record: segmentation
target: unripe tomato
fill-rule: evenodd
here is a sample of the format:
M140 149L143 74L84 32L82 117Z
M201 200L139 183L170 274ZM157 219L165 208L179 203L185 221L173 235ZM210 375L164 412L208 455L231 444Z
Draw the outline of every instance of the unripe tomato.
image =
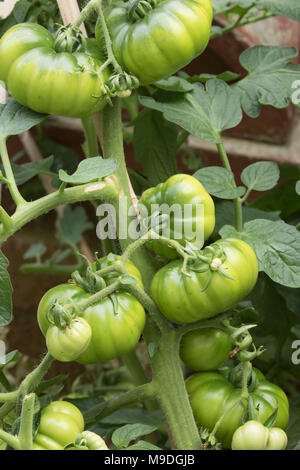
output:
M172 74L189 63L204 51L208 43L213 15L211 0L155 0L147 4L153 7L144 14L131 15L132 2L119 2L115 8L109 9L106 15L107 24L111 35L113 51L118 61L124 69L139 78L141 84L149 84ZM99 21L96 30L96 37L102 46L104 43L101 25Z
M180 347L180 356L184 363L190 368L196 371L203 371L216 370L229 358L229 354L232 348L232 344L229 335L221 330L214 328L202 328L195 330L188 333L183 336Z
M56 359L62 362L69 362L74 360L87 349L91 339L92 333L91 328L87 321L84 318L78 317L71 321L69 325L65 326L64 328L60 328L55 325L49 327L46 334L46 342L49 353Z
M233 405L242 394L242 389L232 384L227 377L228 373L224 374L216 371L217 372L202 372L196 373L189 377L186 382L186 386L190 399L192 409L197 423L210 431L212 431L218 420L225 414L219 427L216 434L218 441L222 443L225 447L230 448L234 432L241 426L243 418L247 409L247 404L246 400L241 401L233 407ZM254 406L257 411L257 420L263 424L273 414L278 406L278 411L275 426L284 429L287 427L289 416L289 402L284 392L278 386L267 381L261 372L253 369L255 373L257 382L253 389L249 390Z
M286 434L282 429L273 427L269 431L269 437L267 446L267 450L283 450L286 448L288 441L287 435Z
M33 450L63 450L66 445L74 442L78 434L84 431L84 419L79 409L71 403L64 401L55 401L42 410L40 422L37 433L34 439Z
M77 362L88 364L115 358L130 351L137 345L145 325L146 317L144 308L134 296L127 292L125 287L120 290L87 308L80 316L88 323L92 331L92 336L88 346L85 351L76 358ZM77 285L63 284L50 289L41 300L38 309L38 323L44 335L46 335L48 329L51 325L48 320L47 315L49 311L56 302L71 306L73 305L78 308L78 303L89 298L92 295ZM129 274L136 279L139 285L142 286L141 275L135 266L129 260L127 267ZM120 274L111 273L104 277L107 284L113 283L115 279ZM99 269L106 267L111 264L106 257L98 261Z
M187 273L182 272L183 266L183 260L174 260L159 270L155 275L151 284L151 294L162 314L169 320L177 324L191 323L203 319L212 317L231 308L237 303L245 298L255 285L258 275L258 262L255 253L247 243L239 239L228 238L220 240L211 245L210 249L222 250L224 259L215 258L205 271L201 272L204 263L200 260L187 266ZM212 267L214 261L218 261L218 270L215 263Z
M197 245L198 248L202 248L204 242L211 234L215 225L215 210L214 203L211 197L199 181L191 175L180 174L169 177L165 182L147 190L142 195L139 204L146 207L149 216L158 210L155 206L158 206L161 213L170 216L170 233L167 237L175 240L183 245L188 241ZM171 259L178 257L178 254L174 248L170 247L158 240L153 240L146 245L158 254ZM176 209L175 204L181 213L176 214ZM172 212L172 207L175 207L174 215Z
M232 450L266 450L269 437L269 430L261 423L257 421L252 420L247 422L242 426L241 426L234 432L232 440Z
M103 63L102 52L97 49L92 41L88 40L85 52L55 52L54 39L48 30L36 23L20 23L9 29L2 37L0 41L0 80L4 81L10 94L21 104L41 113L60 115L72 117L83 117L97 112L105 106L106 101L97 72ZM103 83L107 80L109 72L105 69L102 75Z

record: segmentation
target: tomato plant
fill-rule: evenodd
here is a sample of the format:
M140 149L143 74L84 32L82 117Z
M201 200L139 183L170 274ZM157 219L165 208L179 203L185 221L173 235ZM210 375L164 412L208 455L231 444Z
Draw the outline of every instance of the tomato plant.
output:
M295 0L224 1L218 0L74 0L67 2L52 0L18 0L10 14L4 18L0 1L0 353L0 449L112 450L111 459L121 450L187 450L216 449L270 450L299 449L299 339L300 237L299 168L287 163L297 145L295 128L291 136L292 106L299 107L299 63L290 30L284 46L259 44L239 52L233 32L238 28L240 39L255 33L255 24L268 19L272 33L280 30L281 36L270 38L279 45L287 28L295 32L300 18ZM266 144L243 145L232 136L254 137L274 142L292 140L291 144L267 148ZM249 161L255 147L264 161ZM281 115L289 118L278 131ZM32 365L43 352L42 361L32 369ZM15 346L16 339L24 338L24 343Z

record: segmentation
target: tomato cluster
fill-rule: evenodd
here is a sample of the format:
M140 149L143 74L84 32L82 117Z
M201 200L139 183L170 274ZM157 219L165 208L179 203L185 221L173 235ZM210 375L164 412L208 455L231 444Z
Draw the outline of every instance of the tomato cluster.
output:
M76 309L80 302L89 298L91 294L78 285L62 284L51 289L44 295L39 304L38 311L38 322L41 330L46 337L49 352L57 359L61 361L75 360L84 364L92 364L100 361L113 359L130 351L136 346L144 329L146 316L144 308L136 298L125 290L120 290L102 300L95 303L86 309L68 325L62 328L52 325L49 320L49 313L56 303ZM141 285L141 276L136 267L128 260L127 265L128 272ZM106 257L98 261L99 267L105 267L109 264ZM108 284L115 279L115 275L109 274L103 278ZM74 331L76 323L81 332Z

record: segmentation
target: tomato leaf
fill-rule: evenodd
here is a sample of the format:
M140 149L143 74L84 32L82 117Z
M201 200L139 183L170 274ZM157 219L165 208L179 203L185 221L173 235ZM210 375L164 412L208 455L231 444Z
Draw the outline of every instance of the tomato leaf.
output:
M23 256L24 259L28 259L35 258L38 260L45 254L47 250L46 246L42 243L41 242L37 242L37 243L32 244Z
M289 424L287 430L288 440L288 444L287 448L291 450L300 450L300 393L293 395L290 399L290 419Z
M138 423L136 424L128 424L118 429L113 433L112 437L112 441L117 448L126 448L130 442L138 438L139 437L144 436L150 434L158 428L155 426Z
M234 199L241 196L245 193L245 187L236 187L233 173L225 168L216 166L217 167L206 167L201 169L196 172L193 176L200 181L208 192L213 195L222 199Z
M133 141L135 160L142 165L144 175L146 176L150 184L154 186L167 179L171 176L176 173L177 169L176 165L177 139L178 131L175 125L165 120L161 114L155 111L148 111L140 115L135 124Z
M278 186L267 193L258 198L249 204L249 207L267 211L280 211L280 216L284 219L292 215L297 213L300 209L300 199L295 190L295 180L289 180L285 181Z
M58 236L61 243L67 245L76 246L80 241L84 232L92 228L93 224L89 222L85 211L83 207L77 207L73 209L69 206L64 209L63 216L59 218L57 224Z
M9 274L7 270L9 264L7 259L0 250L0 326L4 326L10 324L12 317L12 287Z
M257 7L267 8L271 12L277 15L284 16L296 21L300 21L300 5L298 0L257 0Z
M101 157L92 157L84 160L80 162L77 169L73 175L69 175L63 170L59 170L59 179L64 182L68 183L77 184L82 184L91 182L96 181L109 175L115 172L118 167L118 162L113 159L104 159Z
M300 179L296 184L296 191L299 196L300 194Z
M160 91L156 93L153 97L145 96L140 96L140 101L143 106L162 112L166 119L180 126L191 134L199 138L208 142L217 143L221 143L221 134L224 130L236 127L242 119L242 113L240 105L239 95L228 85L223 80L213 79L207 82L205 89L200 83L193 84L193 91L184 94L180 93L171 93Z
M146 441L141 440L134 444L126 448L128 449L125 450L163 450L159 447L158 447L151 443Z
M260 270L265 272L271 279L279 284L289 287L300 287L300 261L299 257L300 247L300 232L293 226L288 224L283 221L274 221L259 219L245 223L243 232L236 231L234 227L226 225L220 231L221 237L232 237L242 239L250 244L255 251L260 265Z
M260 115L261 105L269 105L279 109L286 108L290 102L294 90L292 86L300 74L300 64L286 63L298 56L297 49L293 47L265 46L258 45L244 51L240 56L240 63L249 73L245 78L232 85L232 89L240 95L241 105L248 116L255 118Z
M154 83L154 85L158 88L163 90L177 92L181 93L185 93L192 90L193 87L185 80L183 78L175 76L168 77L170 78L160 80Z
M225 225L230 225L234 219L235 213L234 206L233 202L225 201L219 201L215 203L216 223L214 234L218 234L221 228ZM257 219L280 220L280 212L278 211L267 212L259 209L251 208L247 206L243 206L242 210L243 212L243 218L244 222L246 222Z
M47 116L44 114L37 113L33 111L28 108L24 107L12 98L8 98L4 104L0 104L0 138L6 140L10 136L19 134L24 132L30 129L43 121Z
M279 167L276 163L272 162L257 162L251 165L250 165L243 170L241 174L241 179L244 184L251 190L262 191L266 191L272 189L278 182L280 175Z

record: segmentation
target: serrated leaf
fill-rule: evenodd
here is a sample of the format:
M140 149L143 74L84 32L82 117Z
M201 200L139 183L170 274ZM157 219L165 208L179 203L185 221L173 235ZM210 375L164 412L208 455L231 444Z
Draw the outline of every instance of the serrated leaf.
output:
M167 91L177 92L181 93L185 93L192 90L193 87L191 86L189 82L182 78L175 76L168 77L170 78L160 80L154 83L155 86L160 89Z
M93 224L89 222L85 211L83 207L77 207L73 209L69 206L67 206L64 211L62 216L58 220L57 224L58 232L58 236L61 243L64 244L75 246L78 244L81 239L84 232L92 228Z
M18 186L25 183L37 175L47 173L50 169L53 163L53 157L51 156L47 158L39 161L26 163L25 164L17 165L13 163L11 165L14 175L16 183ZM0 168L4 173L2 165Z
M141 114L135 124L133 140L134 152L135 160L142 165L144 175L146 176L150 184L154 186L167 179L177 171L176 163L177 141L178 130L175 125L165 120L161 113L149 110Z
M126 450L163 450L159 447L158 447L151 443L146 441L141 440L136 443L126 448Z
M278 182L280 175L279 167L276 163L272 162L257 162L251 165L250 165L243 170L241 174L241 180L249 189L259 191L266 191L272 189Z
M130 285L136 283L137 283L137 279L136 279L133 277L129 275L125 275L124 277L123 275L120 281L121 284L124 285Z
M42 122L47 116L43 114L37 113L33 111L28 108L24 107L11 97L6 100L5 104L0 104L0 138L6 140L8 136L20 134L30 129L36 125Z
M14 362L18 360L20 355L18 350L14 350L4 356L1 357L0 367L0 371L7 365L12 362Z
M27 250L23 256L24 259L28 259L35 258L40 259L43 254L45 254L47 250L46 246L43 243L39 242L31 245L28 250Z
M77 184L81 184L96 181L109 175L115 172L118 166L118 162L113 159L104 159L101 157L94 157L83 160L79 165L77 169L73 175L69 175L63 170L59 170L59 179L64 182L68 183Z
M236 94L231 87L221 80L213 79L206 82L206 88L197 83L193 85L193 91L184 94L180 93L157 92L154 97L144 96L140 97L140 101L143 106L162 112L166 119L180 126L191 134L196 136L205 141L215 143L221 143L221 134L224 130L236 127L242 119L242 113L240 105L239 94Z
M139 423L135 424L128 424L118 429L113 433L112 437L112 441L117 448L126 448L130 442L138 438L139 437L144 436L150 434L158 428L155 426L147 425Z
M228 225L232 224L235 218L235 211L233 202L225 201L220 201L215 204L216 225L215 230L216 235L224 225ZM280 211L267 212L257 209L248 207L244 205L242 208L243 214L243 218L244 222L246 222L257 219L280 220Z
M142 408L123 408L115 412L100 421L104 424L119 425L127 423L131 423L133 424L138 422L141 423L157 427L164 426L164 418L162 412L159 410L152 411L146 410Z
M234 176L232 172L222 167L205 167L205 168L198 170L193 176L200 181L208 192L213 195L222 199L233 199L237 198L241 196L245 193L245 187L236 187L235 182Z
M147 347L149 356L152 359L153 358L156 352L158 347L157 345L158 344L154 342L150 342Z
M0 250L0 326L8 325L11 321L12 315L12 287L9 274L7 270L9 264L7 259Z
M287 108L293 92L292 84L299 77L300 71L300 64L296 64L289 62L296 57L298 53L296 48L292 47L268 46L257 45L244 51L240 56L240 62L243 68L249 72L245 78L231 86L240 96L241 104L246 114L253 118L259 117L261 105L269 105L279 109Z
M300 287L300 260L299 256L300 248L300 232L293 226L289 225L282 221L272 221L260 219L245 223L243 232L237 232L233 226L224 226L220 231L221 236L225 238L230 237L242 239L251 245L255 251L260 265L260 270L264 271L271 279L279 284L289 287Z
M284 16L296 21L300 21L300 5L298 0L257 0L257 6L266 8L276 15Z

